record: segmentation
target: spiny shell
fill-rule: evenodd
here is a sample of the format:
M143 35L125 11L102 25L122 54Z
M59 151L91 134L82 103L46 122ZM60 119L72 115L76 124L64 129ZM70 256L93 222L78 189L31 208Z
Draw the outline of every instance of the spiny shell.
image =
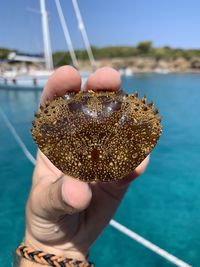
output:
M54 165L64 173L84 181L105 181L118 180L124 177L133 171L144 159L149 154L156 144L161 132L160 118L157 114L158 110L153 108L153 103L147 105L145 96L141 101L137 95L126 95L123 91L113 92L98 92L88 91L90 92L69 93L64 97L59 97L40 108L33 123L32 134L33 138L38 145L40 149Z

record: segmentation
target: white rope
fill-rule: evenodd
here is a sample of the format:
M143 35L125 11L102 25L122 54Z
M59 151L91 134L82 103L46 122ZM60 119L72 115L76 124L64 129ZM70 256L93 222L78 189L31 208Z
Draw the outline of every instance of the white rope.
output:
M80 11L77 0L72 0L72 2L76 16L78 22L78 26L81 32L84 43L87 51L91 66L94 67L96 66L96 64L92 50L90 44L85 27Z
M161 248L149 241L145 239L141 236L137 234L123 225L114 220L110 220L110 225L125 235L139 243L167 260L177 266L182 267L192 267L192 266L183 261ZM6 115L2 110L0 107L0 112L5 123L15 139L18 144L21 148L25 155L32 164L35 165L36 161L34 157L32 155L28 150L26 146L23 142L22 140L17 133L15 129L10 122Z
M12 134L16 141L19 145L24 153L31 163L35 165L36 161L35 159L29 151L17 133L15 129L8 119L7 117L1 108L0 107L0 112L5 123L8 128Z
M137 234L131 230L114 220L111 220L110 223L111 226L115 228L119 231L126 235L130 238L136 241L162 257L166 259L172 263L180 267L192 267L192 266L179 259L161 248L149 241L145 239L141 236Z
M63 11L62 10L61 5L59 0L55 0L55 2L56 6L60 21L63 31L67 45L69 49L69 51L73 64L77 69L78 67L78 63L77 58L75 54L71 39L68 28L66 21L64 17Z

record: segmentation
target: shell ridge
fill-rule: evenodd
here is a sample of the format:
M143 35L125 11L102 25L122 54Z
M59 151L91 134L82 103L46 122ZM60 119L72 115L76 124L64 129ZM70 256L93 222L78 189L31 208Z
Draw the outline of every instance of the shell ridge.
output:
M42 108L40 108L33 122L32 134L35 141L43 153L49 158L52 163L64 173L84 181L104 181L119 180L134 170L139 164L152 150L156 144L161 133L160 116L158 110L154 106L153 102L146 104L146 96L140 99L137 93L130 95L126 95L123 91L113 92L109 92L101 91L97 92L93 91L73 93L69 93L64 97L58 97L54 100L49 102Z

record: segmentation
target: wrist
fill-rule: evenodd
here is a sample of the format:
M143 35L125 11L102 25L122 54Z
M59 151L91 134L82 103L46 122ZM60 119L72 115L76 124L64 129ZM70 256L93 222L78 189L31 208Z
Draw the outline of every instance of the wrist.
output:
M19 245L16 251L17 255L22 257L20 262L19 263L18 267L39 267L44 265L53 266L64 266L79 267L83 266L88 267L94 267L94 264L89 262L86 260L78 260L73 258L65 257L61 255L57 255L44 251L33 248L24 244L20 244L22 245Z
M31 237L26 235L24 242L25 245L33 248L37 250L41 250L42 251L47 252L50 254L52 254L64 257L78 260L83 261L87 261L88 253L88 252L85 253L80 251L75 247L74 243L70 242L65 243L61 244L56 244L48 245L50 244L45 244Z

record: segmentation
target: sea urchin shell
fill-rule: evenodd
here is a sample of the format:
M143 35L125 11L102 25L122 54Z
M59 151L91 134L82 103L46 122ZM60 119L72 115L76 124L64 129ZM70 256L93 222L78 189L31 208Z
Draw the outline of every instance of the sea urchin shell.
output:
M161 132L160 118L158 114L158 110L153 108L153 103L146 104L146 98L139 99L137 94L128 96L121 90L117 92L96 92L92 91L75 93L69 93L64 97L59 97L40 108L33 123L32 134L33 138L40 149L54 165L64 173L84 181L105 181L118 180L124 177L130 173L141 163L154 147L156 144Z

